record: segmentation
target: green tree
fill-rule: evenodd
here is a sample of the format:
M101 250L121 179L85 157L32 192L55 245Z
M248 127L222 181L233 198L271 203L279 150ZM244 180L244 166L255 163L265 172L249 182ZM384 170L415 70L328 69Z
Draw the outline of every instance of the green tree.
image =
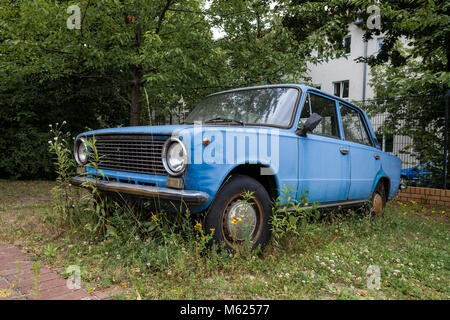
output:
M202 42L211 38L208 25L201 16L188 19L185 12L171 11L177 8L198 10L201 2L192 0L170 0L148 1L140 0L118 1L83 1L78 4L80 9L80 29L69 29L65 24L70 15L67 11L68 6L77 3L70 1L50 1L46 0L18 1L13 2L2 0L1 5L2 37L2 65L9 77L13 75L40 74L42 80L63 78L67 76L88 79L96 78L119 88L129 87L129 94L123 99L130 102L130 124L135 125L140 124L142 107L142 90L146 79L153 85L155 79L165 80L171 76L172 83L176 85L178 78L167 72L166 65L176 62L172 58L177 55L188 55L190 50L183 51L183 45L194 46L201 51ZM177 64L177 70L184 70L187 64Z
M78 1L56 0L0 0L0 153L7 155L0 164L1 176L36 177L41 173L49 172L50 159L45 156L49 123L67 121L69 130L74 133L101 127L122 125L128 122L133 125L155 123L154 115L170 116L177 113L181 96L189 109L203 96L215 91L247 85L290 81L289 74L299 78L305 69L305 51L281 22L282 12L280 7L271 8L270 1L214 0L208 8L202 0L82 0ZM66 10L74 4L80 8L79 28L68 28L67 21L74 22L75 11ZM213 39L212 26L225 30L224 37Z
M371 84L376 94L376 101L366 103L366 107L371 114L386 113L385 123L381 129L384 134L410 136L413 142L400 151L411 155L421 163L433 163L426 169L434 172L433 181L427 181L439 187L442 181L444 130L444 107L445 103L443 94L450 86L450 78L449 73L443 72L436 73L431 70L427 70L420 59L413 59L401 66L395 66L391 64L374 66L371 71ZM397 44L397 49L405 57L409 56L408 49L400 49L401 45Z
M265 0L221 0L212 2L211 10L215 15L213 19L213 25L223 30L224 36L217 40L217 45L226 59L224 69L230 69L223 74L228 78L223 81L231 86L240 86L258 83L267 83L288 82L302 77L306 71L306 54L305 46L296 41L291 32L282 23L282 8L278 6L270 7L273 1Z

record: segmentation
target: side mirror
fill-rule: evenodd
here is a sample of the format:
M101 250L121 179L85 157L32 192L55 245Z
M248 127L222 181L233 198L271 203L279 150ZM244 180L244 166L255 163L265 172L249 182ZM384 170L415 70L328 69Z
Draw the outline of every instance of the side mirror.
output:
M306 137L306 134L313 131L321 121L322 119L322 117L316 113L313 113L307 120L304 125L301 129L297 129L296 132L299 136Z

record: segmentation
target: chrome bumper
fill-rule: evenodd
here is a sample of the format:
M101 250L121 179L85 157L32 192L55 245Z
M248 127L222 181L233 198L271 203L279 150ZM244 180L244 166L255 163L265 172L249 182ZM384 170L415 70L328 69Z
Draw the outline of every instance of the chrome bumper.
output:
M77 176L72 178L71 183L76 186L83 187L89 187L89 185L84 183L89 182L95 185L100 190L108 192L114 192L149 198L157 198L169 201L179 201L194 205L200 205L205 203L209 200L209 196L207 193L199 191L179 190L167 188L163 188L154 186L136 185L136 184L116 182L101 180L97 181L91 178Z

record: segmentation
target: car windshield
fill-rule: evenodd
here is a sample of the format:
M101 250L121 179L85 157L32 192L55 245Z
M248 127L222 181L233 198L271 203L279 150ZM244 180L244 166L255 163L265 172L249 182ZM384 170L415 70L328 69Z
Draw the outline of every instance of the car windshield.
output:
M219 122L229 122L238 125L246 123L249 124L274 125L286 127L291 123L299 91L299 89L283 87L268 87L270 88L247 89L211 95L200 101L186 119L185 123L193 123L197 121L214 123Z

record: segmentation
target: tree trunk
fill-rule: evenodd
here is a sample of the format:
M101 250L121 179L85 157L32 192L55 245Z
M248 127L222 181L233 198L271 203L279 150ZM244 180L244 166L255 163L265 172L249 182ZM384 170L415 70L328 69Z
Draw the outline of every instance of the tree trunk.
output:
M132 66L132 77L133 75L132 86L131 102L130 111L130 126L137 126L141 124L141 113L142 109L141 96L141 90L143 83L143 73L142 66ZM135 36L135 40L136 54L140 56L140 50L142 43L142 33L143 35L142 27L139 22L136 22ZM173 0L167 0L158 18L158 23L155 30L156 34L159 34L160 30L166 14ZM126 23L130 23L134 24L136 20L134 16L130 16L129 14L125 14L125 19Z
M141 97L142 75L141 69L136 67L133 71L133 75L132 92L131 96L130 119L130 126L137 126L141 124L141 114L142 108Z

